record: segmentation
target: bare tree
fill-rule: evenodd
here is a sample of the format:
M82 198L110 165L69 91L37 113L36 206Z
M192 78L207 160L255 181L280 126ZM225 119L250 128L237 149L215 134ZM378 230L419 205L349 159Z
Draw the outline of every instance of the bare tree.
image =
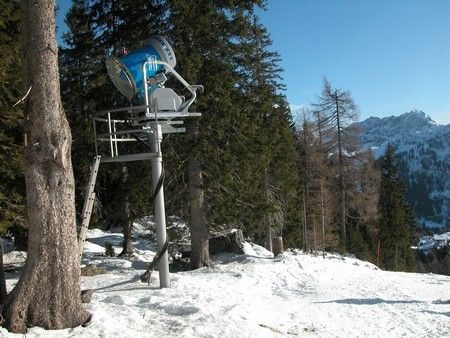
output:
M321 138L327 138L324 141L332 151L337 151L338 179L338 187L340 238L340 245L345 250L348 246L347 240L346 219L345 173L346 162L349 154L352 152L353 141L352 134L349 128L353 122L357 120L357 107L353 100L349 91L338 88L332 88L328 80L324 77L323 82L322 94L319 98L317 103L313 105L316 112L320 112L322 119L319 125L321 128ZM334 135L328 135L324 136L324 129L334 130Z
M3 303L3 315L7 326L11 331L24 333L28 327L39 326L48 329L60 329L77 326L86 323L91 316L82 305L80 295L80 270L75 221L74 180L71 159L71 132L61 105L60 95L57 50L55 35L55 0L42 0L38 1L24 0L22 4L23 12L23 37L25 61L26 88L31 87L26 107L26 121L25 170L29 232L27 260L21 277L18 283Z
M353 170L353 175L356 186L353 190L351 196L349 196L351 207L357 211L358 221L365 224L374 222L378 217L378 204L381 175L380 170L376 168L375 162L372 151L361 152L361 156L358 157L357 170Z
M302 215L303 219L304 245L304 250L311 249L315 250L317 246L317 242L315 222L324 211L321 202L321 198L323 186L322 185L323 178L326 174L325 162L326 158L326 154L323 149L321 141L321 128L316 126L311 119L311 113L309 109L303 109L303 118L302 127L298 129L297 136L298 141L297 145L298 159L300 167L301 179L303 190L303 208Z

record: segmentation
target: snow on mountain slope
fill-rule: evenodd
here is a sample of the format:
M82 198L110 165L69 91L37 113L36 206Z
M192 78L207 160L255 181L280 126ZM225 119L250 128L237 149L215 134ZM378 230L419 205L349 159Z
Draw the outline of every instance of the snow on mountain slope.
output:
M303 253L297 250L287 252L274 258L264 248L247 243L245 247L246 254L241 256L226 254L215 256L215 266L194 271L171 273L171 288L158 289L158 273L154 273L150 286L139 281L139 277L145 269L153 254L151 242L136 238L137 255L135 259L108 258L100 255L105 251L101 244L107 241L119 246L123 236L118 233L105 233L98 230L91 230L85 252L84 263L94 263L107 269L109 274L82 278L82 288L95 288L92 302L87 306L93 315L91 322L85 327L54 331L48 331L38 328L31 328L26 337L115 337L276 337L293 336L333 337L450 337L450 304L437 301L450 299L450 277L442 275L389 272L381 271L372 264L352 258L329 254L324 258ZM0 336L10 338L23 336L8 333L5 329L0 329ZM8 275L8 290L17 282L17 277Z
M414 208L419 222L429 226L450 226L450 125L438 125L423 112L415 110L396 117L394 116L383 118L371 117L357 124L361 130L360 140L363 147L373 149L376 158L384 153L386 145L390 143L396 146L402 176L404 177L407 188L407 200Z

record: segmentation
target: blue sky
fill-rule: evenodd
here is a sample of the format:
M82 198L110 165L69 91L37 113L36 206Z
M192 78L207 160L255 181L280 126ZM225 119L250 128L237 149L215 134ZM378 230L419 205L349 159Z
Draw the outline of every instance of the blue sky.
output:
M321 77L326 75L333 85L350 90L361 111L361 117L397 115L412 109L422 110L439 122L450 123L450 1L424 0L274 0L269 2L267 11L262 14L262 20L271 33L274 43L274 48L280 52L285 70L284 74L289 102L295 105L307 104L314 101L321 87Z
M370 116L384 116L397 115L413 109L422 110L439 123L450 123L450 1L446 0L268 0L267 11L260 13L262 21L270 32L273 40L273 48L281 54L284 80L287 85L287 98L293 107L309 104L314 101L320 92L322 76L326 76L334 86L350 90L355 101L360 107L360 118L364 119ZM58 18L58 24L64 31L63 14L70 4L70 0L56 0L61 9Z

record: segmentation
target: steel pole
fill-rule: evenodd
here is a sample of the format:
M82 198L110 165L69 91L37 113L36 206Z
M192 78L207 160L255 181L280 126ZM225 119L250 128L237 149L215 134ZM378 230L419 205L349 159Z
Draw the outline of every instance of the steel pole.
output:
M162 184L155 197L154 206L155 221L156 223L157 247L160 253L167 239L166 222L164 198L164 188ZM162 172L162 155L160 149L160 145L162 138L161 125L154 126L159 130L153 133L152 152L157 153L157 156L153 157L151 161L152 171L152 179L153 189L157 188ZM166 250L161 257L159 264L159 272L160 286L161 288L168 287L170 283L169 272L168 251Z
M164 189L163 185L155 192L158 187L158 183L163 173L162 170L162 161L161 146L162 136L161 127L158 123L156 112L153 106L153 101L152 96L149 100L148 86L146 72L146 67L149 61L146 61L142 66L142 71L144 82L144 97L146 108L147 117L150 116L151 111L155 113L155 121L152 126L152 130L150 143L152 148L152 152L156 155L151 159L152 175L152 184L155 196L154 205L154 214L156 226L157 244L157 249L159 253L163 248L167 238L166 223L164 197ZM160 288L169 287L170 282L169 273L168 253L167 249L162 255L159 262L159 270Z

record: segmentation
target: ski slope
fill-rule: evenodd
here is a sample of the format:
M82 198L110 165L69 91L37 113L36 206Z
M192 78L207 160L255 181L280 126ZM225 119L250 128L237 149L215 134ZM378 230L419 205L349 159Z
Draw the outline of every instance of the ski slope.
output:
M202 337L399 337L450 337L450 304L444 302L450 299L450 277L441 275L389 272L382 271L373 265L353 258L330 254L324 258L303 253L297 250L287 252L274 258L262 247L246 243L245 255L223 254L215 256L215 266L208 268L171 274L171 287L167 289L158 289L158 273L154 272L150 286L138 280L154 253L151 243L141 238L135 240L136 256L132 259L109 258L102 256L104 252L103 242L108 241L116 245L116 252L120 252L121 234L90 230L86 247L84 263L94 263L107 269L109 274L82 278L82 289L95 288L91 303L87 306L93 317L86 327L54 331L47 331L40 328L31 328L26 337ZM8 274L8 289L12 288L17 281L17 276ZM22 255L12 252L7 254L6 260L23 259ZM0 337L23 337L0 329Z

